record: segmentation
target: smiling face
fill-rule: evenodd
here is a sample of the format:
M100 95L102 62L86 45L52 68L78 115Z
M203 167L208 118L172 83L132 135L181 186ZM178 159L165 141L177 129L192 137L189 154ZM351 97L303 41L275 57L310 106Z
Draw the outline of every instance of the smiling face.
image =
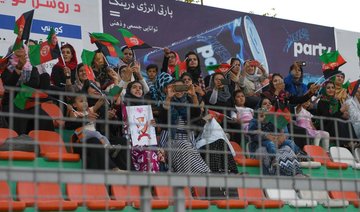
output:
M269 99L265 98L262 102L261 107L262 108L266 109L268 111L271 109L272 105L271 101Z
M83 82L88 79L85 68L85 66L81 66L81 67L78 71L78 76L80 81Z
M329 97L330 96L334 97L335 95L335 85L332 83L327 83L326 88L326 93Z
M247 61L246 61L244 65L244 68L245 72L249 75L254 75L255 73L256 67L251 65L251 60Z
M83 95L75 97L74 101L72 105L77 111L82 112L86 111L88 107L88 104L86 96Z
M62 48L61 51L64 59L66 63L69 63L71 60L73 56L70 48Z
M130 93L133 95L138 98L141 98L143 94L142 85L139 83L133 83L130 89Z

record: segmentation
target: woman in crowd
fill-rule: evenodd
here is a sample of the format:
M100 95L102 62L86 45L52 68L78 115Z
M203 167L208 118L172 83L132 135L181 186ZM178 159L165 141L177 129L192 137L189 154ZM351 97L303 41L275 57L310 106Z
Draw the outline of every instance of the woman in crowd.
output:
M358 89L354 90L355 94L353 94L351 98L349 98L346 102L347 105L349 105L349 114L350 120L357 136L357 138L360 138L360 86Z
M295 96L303 96L307 91L307 87L303 82L303 71L302 66L298 63L296 62L290 66L290 68L288 76L284 79L285 85L285 91L287 91L290 95Z
M205 86L201 71L201 68L199 56L194 52L192 50L185 55L186 61L186 65L187 69L186 72L190 74L192 76L193 84L197 84L198 85L204 90L205 90Z
M343 86L345 78L345 74L343 72L339 71L339 73L332 77L332 81L334 82L335 88L335 98L339 100L342 105L346 100L348 97L347 89L343 88Z
M173 76L174 76L175 68L175 66L181 62L180 59L179 55L176 52L172 51L168 48L164 48L164 57L162 65L161 72L165 72Z
M121 49L122 52L124 56L121 59L123 63L124 64L119 64L122 65L129 65L133 62L134 62L136 58L135 59L135 54L134 50L126 46L123 46Z
M269 85L269 89L261 94L269 99L270 99L273 105L276 109L275 112L279 109L283 111L293 111L292 105L302 104L310 99L317 91L320 86L313 84L310 88L308 92L302 96L293 96L289 94L289 93L285 91L285 86L284 81L282 75L278 74L279 73L274 73ZM290 127L288 129L291 134L294 135L293 139L297 145L301 148L308 143L304 138L308 135L306 129L297 126L290 123Z
M255 108L260 99L259 95L260 95L263 84L262 84L268 76L266 71L263 67L258 61L254 60L246 60L243 65L243 69L239 77L239 84L244 93L247 98L246 103L247 101L247 107Z
M325 119L320 120L320 126L322 130L329 132L331 137L336 137L337 141L336 145L346 147L351 149L359 146L359 143L355 141L357 137L351 124L344 121L349 119L349 105L345 104L341 104L339 99L336 98L336 92L335 83L331 81L327 81L324 85L323 95L322 96L318 103L317 115L325 117Z
M200 108L198 107L199 103L195 91L194 86L190 86L190 89L186 92L183 91L179 92L176 91L176 86L185 84L179 80L172 84L167 83L164 86L166 95L163 106L161 107L159 119L161 124L167 124L169 119L171 128L162 128L160 144L165 150L169 166L173 172L200 174L210 172L210 169L201 157L195 146L195 140L194 131L191 129L186 129L186 125L193 125L193 118L200 116L201 112ZM185 105L172 105L172 103L182 103Z
M229 79L231 90L234 90L233 91L241 89L240 84L240 71L241 63L239 58L231 58L230 63L230 67L231 67L229 71L226 75L225 78Z
M75 81L76 75L76 69L78 64L75 50L73 46L69 44L66 44L61 47L62 57L61 56L58 58L58 62L56 63L52 69L51 75L51 79L54 85L58 87L65 87L67 78L68 79L70 79L72 83Z

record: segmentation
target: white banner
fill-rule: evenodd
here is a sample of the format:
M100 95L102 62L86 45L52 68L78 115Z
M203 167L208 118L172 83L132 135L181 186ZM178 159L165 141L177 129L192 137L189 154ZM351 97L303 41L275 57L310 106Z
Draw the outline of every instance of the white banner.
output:
M81 61L80 57L83 48L92 50L96 49L96 46L90 43L89 32L102 32L102 24L101 5L99 0L2 0L0 3L0 55L3 56L7 54L9 46L14 44L16 36L13 32L15 22L21 15L21 14L30 10L35 9L31 30L30 39L40 41L46 40L46 39L51 27L55 29L58 38L61 44L68 43L75 47L79 64ZM48 73L57 61L56 59L45 64L48 71Z
M347 62L347 63L340 67L340 71L341 70L345 73L346 79L352 81L356 80L360 78L360 60L358 56L357 55L357 42L360 37L360 33L356 32L335 29L336 41L337 48L339 52Z

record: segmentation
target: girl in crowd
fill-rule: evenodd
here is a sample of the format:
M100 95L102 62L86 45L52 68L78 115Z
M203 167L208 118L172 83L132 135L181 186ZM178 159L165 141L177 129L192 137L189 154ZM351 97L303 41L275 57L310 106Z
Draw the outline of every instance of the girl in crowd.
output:
M262 84L268 76L266 71L258 61L254 60L246 60L243 65L243 70L241 71L239 84L244 93L247 98L246 102L248 107L255 108L260 99L259 94L262 90L259 91L263 85Z
M308 134L309 135L314 138L314 144L318 146L320 145L320 140L322 141L322 145L325 150L329 152L329 138L330 136L328 132L320 130L316 130L315 126L313 124L312 119L313 115L307 110L310 104L310 100L302 104L299 104L296 108L296 123L297 125L306 129Z
M252 119L253 119L254 111L253 109L246 107L245 106L246 99L243 91L242 90L238 90L234 92L234 97L235 107L236 111L231 111L231 118L235 121L240 125L241 125L241 129L245 132L249 131L248 130L249 124Z
M159 163L156 151L152 149L146 149L149 147L143 146L131 146L131 158L132 164L136 171L140 171L157 172L159 171ZM143 86L139 81L133 81L128 84L122 107L122 119L124 122L124 130L125 135L129 135L128 127L130 123L128 123L128 119L126 110L126 106L132 106L147 105L144 99L144 95ZM156 146L152 146L149 148L156 148ZM151 120L152 124L154 124L154 120Z
M285 90L293 96L303 96L307 91L307 87L303 82L303 70L301 65L297 62L294 63L294 64L290 66L290 68L288 76L284 79L285 85Z
M349 106L346 104L341 104L340 101L336 98L336 94L335 83L331 81L327 81L324 86L323 94L318 103L317 111L317 115L325 117L326 118L319 121L321 121L320 125L321 129L326 131L330 133L331 137L335 137L339 139L337 145L343 146L351 149L359 146L359 143L354 141L357 137L351 124L343 121L349 119ZM330 118L332 119L325 119Z
M61 56L58 58L58 62L56 63L52 69L51 75L51 79L54 85L58 87L65 87L66 83L66 80L71 80L71 84L75 81L76 69L78 64L75 50L72 45L68 44L66 44L61 47L61 50L63 58Z

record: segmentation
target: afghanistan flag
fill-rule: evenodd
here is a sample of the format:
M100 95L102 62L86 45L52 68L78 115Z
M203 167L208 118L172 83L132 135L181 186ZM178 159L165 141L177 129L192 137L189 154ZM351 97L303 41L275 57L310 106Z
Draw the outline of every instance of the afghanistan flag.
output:
M181 61L174 67L175 79L178 80L185 71L186 73L187 68L186 61L182 61L181 63Z
M268 114L266 114L265 119L265 121L273 123L276 128L281 130L285 128L291 120L291 114L287 107L283 108L285 109L278 108L276 109L274 105L268 112L271 112Z
M114 101L119 97L123 89L124 88L117 86L115 86L109 90L108 96L112 97Z
M330 51L332 52L322 54L320 57L320 59L322 63L322 67L323 73L325 78L328 78L337 73L338 68L347 62L343 58L338 51Z
M218 64L207 66L206 65L206 70L209 71L213 71L222 73L226 73L231 67L232 66L226 63L222 63L224 64Z
M45 63L51 60L58 58L60 55L60 50L58 44L58 42L55 31L53 28L51 28L46 41L42 42L41 44L29 46L29 56L31 64L34 66Z
M22 47L23 43L23 40L27 40L29 39L32 22L34 13L34 10L31 10L27 12L22 14L16 21L14 31L14 33L18 35L16 39L15 43L13 47L13 51L14 51Z
M95 54L95 52L84 49L83 50L81 56L82 61L84 65L86 73L88 80L96 81L95 80L95 76L93 71L91 67Z
M153 47L147 44L142 40L140 39L129 31L125 29L121 28L118 31L121 33L124 38L125 42L127 46L128 47L134 49L140 49L151 48Z
M14 100L14 102L15 106L22 110L31 108L35 106L36 104L40 104L39 100L37 98L41 99L43 98L47 98L48 96L48 94L43 92L38 91L35 89L26 85L22 84L19 92L16 96Z
M116 38L109 34L105 33L89 33L91 43L95 43L99 50L106 56L116 57L121 58L123 57L123 54L120 48L117 46L120 42Z
M359 87L360 80L356 80L350 83L349 81L342 86L349 91L347 92L352 96L354 96L357 91Z

